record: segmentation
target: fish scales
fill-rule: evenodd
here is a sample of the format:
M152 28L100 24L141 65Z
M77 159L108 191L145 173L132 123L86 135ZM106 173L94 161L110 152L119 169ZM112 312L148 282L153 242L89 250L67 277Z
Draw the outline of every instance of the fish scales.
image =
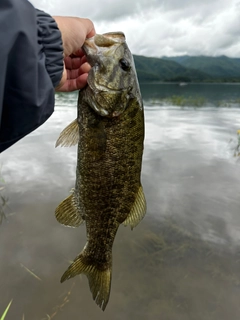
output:
M61 203L56 210L56 218L60 223L71 226L79 226L84 220L86 224L87 242L83 250L69 267L62 277L61 282L80 273L87 274L94 301L104 310L109 300L111 281L112 257L112 248L115 237L120 224L129 225L134 228L146 214L146 204L141 185L141 173L144 133L144 120L143 107L134 64L132 56L126 44L124 35L119 32L100 35L86 41L84 48L88 61L92 67L88 77L88 86L79 93L77 120L64 130L57 141L57 145L71 145L78 142L78 155L75 188L70 196Z

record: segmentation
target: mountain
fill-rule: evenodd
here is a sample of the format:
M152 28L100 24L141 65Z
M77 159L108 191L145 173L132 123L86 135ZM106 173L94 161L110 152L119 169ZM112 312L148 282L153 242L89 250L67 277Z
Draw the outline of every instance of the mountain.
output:
M180 56L178 57L162 57L167 61L171 61L176 62L183 66L187 68L195 69L200 71L206 73L215 79L224 80L228 79L233 81L236 80L240 80L240 58L230 58L226 56L213 57L205 56Z
M193 68L186 67L179 63L173 60L169 59L154 58L136 55L134 55L134 59L137 72L138 76L140 82L147 81L184 81L188 82L197 81L204 81L212 78L206 73L198 70L194 70Z

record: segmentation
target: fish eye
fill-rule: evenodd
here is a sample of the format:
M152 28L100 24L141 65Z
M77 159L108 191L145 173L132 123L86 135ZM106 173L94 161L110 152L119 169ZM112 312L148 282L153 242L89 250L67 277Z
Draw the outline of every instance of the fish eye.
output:
M129 71L131 69L131 65L130 64L126 59L123 58L119 60L120 67L125 71Z

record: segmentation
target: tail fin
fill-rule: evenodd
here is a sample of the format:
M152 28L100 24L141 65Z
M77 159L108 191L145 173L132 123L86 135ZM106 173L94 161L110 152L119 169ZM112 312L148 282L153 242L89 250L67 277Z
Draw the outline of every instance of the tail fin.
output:
M75 276L82 273L88 277L89 285L90 289L92 293L93 299L100 308L104 311L106 307L109 300L111 285L111 275L112 271L111 269L111 265L105 270L100 270L94 265L87 262L85 257L83 253L76 257L74 261L65 272L61 278L61 282L62 282Z

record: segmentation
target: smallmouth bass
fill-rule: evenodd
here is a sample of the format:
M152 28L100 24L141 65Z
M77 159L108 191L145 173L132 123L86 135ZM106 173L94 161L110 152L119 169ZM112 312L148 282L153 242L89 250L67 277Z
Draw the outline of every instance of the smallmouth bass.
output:
M55 145L70 146L78 143L78 155L75 188L69 197L62 201L55 211L56 218L62 224L74 227L79 226L82 222L86 222L87 242L83 250L75 259L61 278L61 282L71 278L81 273L85 274L88 279L93 298L103 311L106 307L110 294L112 271L112 248L115 236L120 224L128 225L132 228L136 226L144 216L146 211L146 203L140 179L141 174L144 134L144 111L136 72L132 55L126 43L124 34L120 32L114 32L101 35L97 34L93 37L85 41L83 48L91 68L88 77L88 85L79 92L77 119L64 129Z

